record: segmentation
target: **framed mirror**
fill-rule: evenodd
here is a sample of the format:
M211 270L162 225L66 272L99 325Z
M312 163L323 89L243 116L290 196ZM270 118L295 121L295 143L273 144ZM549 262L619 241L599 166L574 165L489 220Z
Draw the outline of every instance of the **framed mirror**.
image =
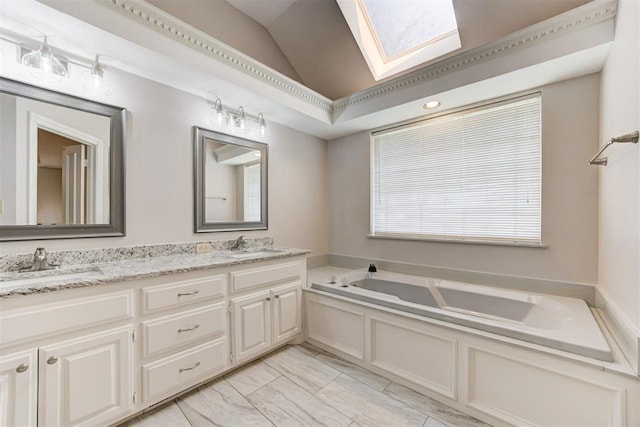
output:
M124 133L125 109L91 101L0 77L0 237L1 241L116 236L125 236L124 165Z
M240 230L262 230L268 228L267 215L267 179L268 145L242 138L194 127L194 172L195 232L235 231Z

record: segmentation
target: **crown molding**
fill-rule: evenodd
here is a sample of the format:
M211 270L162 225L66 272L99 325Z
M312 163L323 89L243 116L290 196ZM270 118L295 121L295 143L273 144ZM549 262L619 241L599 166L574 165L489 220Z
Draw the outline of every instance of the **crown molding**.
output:
M399 89L406 89L436 78L453 71L459 71L513 52L574 32L599 23L614 18L617 10L617 0L596 0L590 3L511 34L496 41L449 58L408 74L339 99L333 102L333 112L339 112L350 106L368 101L381 96L386 96Z
M499 40L446 59L410 73L333 101L298 82L274 70L165 12L143 0L108 0L106 4L128 17L144 24L167 37L175 40L258 81L325 112L332 113L334 118L349 107L371 101L377 98L385 97L398 90L410 88L438 78L451 72L463 70L494 59L571 33L599 23L614 18L617 10L617 0L595 0L582 6L511 34Z
M305 102L326 112L331 112L333 108L333 101L303 85L223 43L209 35L191 26L142 0L109 0L107 4L132 19L139 21L164 35L180 42L248 76L258 80Z

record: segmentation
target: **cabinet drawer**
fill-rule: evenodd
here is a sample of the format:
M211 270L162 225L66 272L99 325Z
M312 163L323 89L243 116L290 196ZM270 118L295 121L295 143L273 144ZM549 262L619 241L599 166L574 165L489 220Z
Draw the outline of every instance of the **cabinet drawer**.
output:
M146 313L168 308L177 307L212 298L220 297L224 296L225 289L225 279L224 275L218 275L188 280L159 285L146 287L142 288L143 300L143 312Z
M143 381L143 391L145 401L162 394L170 394L205 380L216 373L221 372L226 368L228 360L227 339L223 337L218 339L155 362L143 365L142 369Z
M28 339L80 329L114 321L131 318L133 314L132 291L127 291L86 298L79 298L59 303L39 305L33 308L11 310L0 314L0 342L4 345L16 341L23 341Z
M262 267L231 272L231 292L238 292L257 287L277 283L282 281L295 279L300 277L301 273L301 261L295 261L281 264L266 266Z
M179 313L179 314L143 322L144 352L145 357L162 351L180 346L197 340L208 335L225 333L225 323L226 315L223 302L215 305Z

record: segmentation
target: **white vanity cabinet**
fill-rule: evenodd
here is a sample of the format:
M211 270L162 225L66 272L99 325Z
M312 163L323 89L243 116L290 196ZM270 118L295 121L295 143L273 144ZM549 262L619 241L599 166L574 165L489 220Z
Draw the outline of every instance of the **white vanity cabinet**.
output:
M142 287L142 320L141 324L142 392L143 403L151 404L198 383L227 369L229 365L228 334L228 313L226 301L226 274L209 274L202 277L180 279L167 275L162 280L149 280L150 285Z
M0 347L13 353L0 356L3 374L0 395L0 418L6 426L91 425L107 424L125 416L133 410L133 386L132 375L134 356L132 341L134 328L133 321L133 293L128 290L74 298L69 296L88 293L65 292L55 293L48 297L42 295L2 301L0 313ZM25 304L31 300L35 304Z
M0 298L0 426L63 426L116 424L151 406L207 381L301 334L301 283L306 280L306 265L303 256L251 263L179 273L29 295Z
M231 298L231 309L233 321L233 363L240 363L258 355L271 348L289 340L301 332L301 285L304 274L304 267L300 261L271 265L232 272L230 290L241 295Z
M99 425L104 424L133 409L132 354L132 335L133 327L129 325L44 346L39 349L39 426Z
M37 363L38 357L36 347L19 352L0 357L0 426L36 426L37 416L38 367Z

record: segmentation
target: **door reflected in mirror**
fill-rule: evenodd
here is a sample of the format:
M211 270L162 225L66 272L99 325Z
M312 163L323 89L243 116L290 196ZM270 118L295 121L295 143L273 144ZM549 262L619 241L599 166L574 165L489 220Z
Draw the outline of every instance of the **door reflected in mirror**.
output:
M8 187L3 189L3 201L7 211L0 217L1 225L34 225L109 224L109 157L111 122L109 117L0 92L0 103L3 107L2 123L3 133L13 135L3 139L2 170L13 169L12 180L7 180L6 187L15 182L15 192Z
M124 236L124 127L125 109L107 105L6 79L0 77L0 190L0 241L57 238Z
M194 132L195 136L195 208L196 232L263 229L267 228L266 208L267 198L266 168L267 162L267 145L237 137L206 130L196 127Z

